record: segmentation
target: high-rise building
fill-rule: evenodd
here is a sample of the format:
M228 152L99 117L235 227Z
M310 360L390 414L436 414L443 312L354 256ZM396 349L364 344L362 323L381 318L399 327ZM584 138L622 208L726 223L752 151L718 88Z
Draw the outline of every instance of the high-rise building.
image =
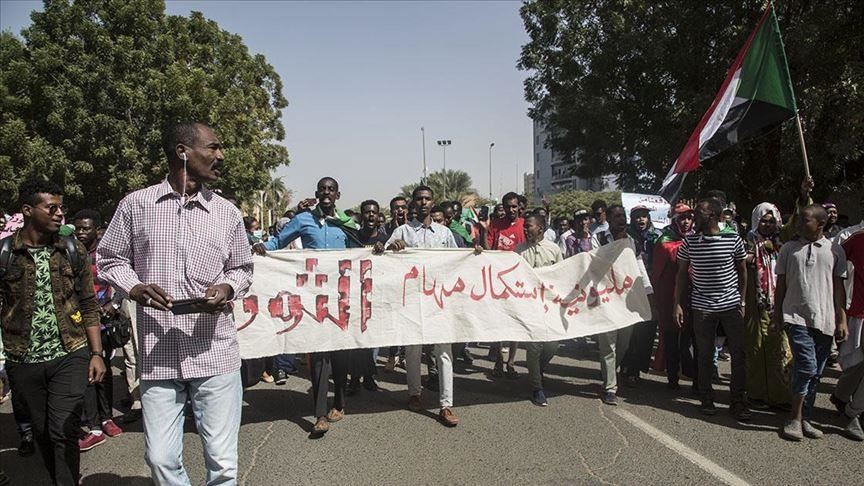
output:
M604 189L604 182L602 178L586 179L572 175L577 162L567 163L562 156L546 146L547 141L550 136L550 129L535 119L533 126L534 167L532 200L539 201L543 198L561 191L574 190L599 191ZM527 191L527 176L526 178L526 195Z

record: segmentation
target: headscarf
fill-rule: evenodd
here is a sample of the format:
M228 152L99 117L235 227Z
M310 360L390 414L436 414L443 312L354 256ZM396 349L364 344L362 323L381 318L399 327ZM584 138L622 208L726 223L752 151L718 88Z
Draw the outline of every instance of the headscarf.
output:
M775 267L781 244L779 236L782 219L780 212L774 204L763 202L755 207L751 216L752 229L748 233L748 243L752 246L754 254L754 263L756 268L757 286L757 301L760 307L771 312L774 306L774 296L776 285ZM774 234L766 236L758 231L760 220L767 214L772 214L777 220L777 228Z
M677 203L674 209L671 223L664 228L663 232L657 242L658 244L662 243L680 241L687 235L693 233L693 227L692 223L689 230L685 231L679 218L681 216L688 213L692 213L693 211L690 207L682 203Z

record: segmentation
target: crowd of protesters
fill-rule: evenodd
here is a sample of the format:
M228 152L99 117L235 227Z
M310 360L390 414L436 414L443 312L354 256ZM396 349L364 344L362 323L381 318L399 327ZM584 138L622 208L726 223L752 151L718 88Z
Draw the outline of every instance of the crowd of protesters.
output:
M236 482L243 389L260 379L282 385L305 364L312 388L313 435L321 437L346 414L346 398L364 390L378 391L376 355L386 351L385 373L404 367L408 384L407 407L423 411L422 389L438 392L438 421L455 428L453 368L457 359L469 366L475 361L467 343L346 350L241 362L230 302L243 296L253 280L253 255L284 249L338 249L367 247L378 253L414 248L460 248L518 252L531 267L545 267L618 240L627 239L634 248L653 319L592 337L598 348L602 403L618 406L618 383L635 388L651 368L665 373L669 390L681 390L681 379L690 381L702 414L716 415L714 386L718 381L717 360L731 359L730 412L737 421L750 421L752 408L781 410L789 415L777 428L786 440L818 439L824 434L811 420L820 377L832 358L843 371L829 399L845 419L844 435L864 442L864 352L861 345L864 291L864 256L864 224L842 225L835 204L812 202L813 179L804 179L794 208L785 213L768 201L755 206L750 218L741 218L723 193L713 190L694 202L673 204L668 227L654 228L648 207L597 203L551 219L549 208L529 208L526 197L508 192L494 208L465 209L458 201L437 201L432 188L420 185L409 198L395 197L389 203L389 220L376 200L362 201L357 214L339 211L340 183L332 177L321 178L313 194L266 231L254 217L243 217L235 204L206 187L219 178L224 159L221 143L211 127L194 123L171 126L163 135L169 174L159 184L131 193L120 202L108 225L97 211L86 209L67 215L60 187L43 179L28 180L19 187L18 216L7 218L8 235L0 241L0 315L2 327L0 374L4 381L0 401L11 395L22 457L39 451L54 484L79 484L79 455L122 433L122 425L143 419L147 461L156 484L191 484L182 463L183 423L190 414L203 441L208 484ZM533 404L548 406L543 374L559 348L559 342L523 343ZM518 376L515 360L519 342L488 343L492 379ZM125 403L112 397L112 358L125 375L128 393ZM115 404L126 412L116 419ZM425 356L427 380L421 380Z

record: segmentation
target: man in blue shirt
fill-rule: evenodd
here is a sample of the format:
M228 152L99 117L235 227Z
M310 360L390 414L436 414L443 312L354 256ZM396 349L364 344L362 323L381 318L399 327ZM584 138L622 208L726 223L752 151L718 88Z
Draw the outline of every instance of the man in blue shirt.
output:
M358 229L355 221L334 207L340 196L338 182L329 176L318 181L315 197L317 205L313 210L302 212L284 226L277 236L265 242L255 244L252 248L253 253L265 256L267 251L272 251L283 248L299 237L305 249L340 249L361 247L357 234ZM321 436L329 430L329 423L336 422L344 418L344 394L350 360L349 350L311 354L310 378L312 382L315 413L317 419L312 435ZM327 396L328 392L328 381L331 371L335 387L333 406L328 410Z

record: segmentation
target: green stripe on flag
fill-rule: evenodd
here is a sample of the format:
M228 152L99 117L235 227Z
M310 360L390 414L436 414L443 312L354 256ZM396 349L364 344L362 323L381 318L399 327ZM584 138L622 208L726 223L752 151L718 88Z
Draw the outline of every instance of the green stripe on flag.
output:
M769 18L762 24L753 41L742 63L740 84L736 96L742 98L761 101L786 108L795 114L797 108L782 40L776 16L772 6Z

